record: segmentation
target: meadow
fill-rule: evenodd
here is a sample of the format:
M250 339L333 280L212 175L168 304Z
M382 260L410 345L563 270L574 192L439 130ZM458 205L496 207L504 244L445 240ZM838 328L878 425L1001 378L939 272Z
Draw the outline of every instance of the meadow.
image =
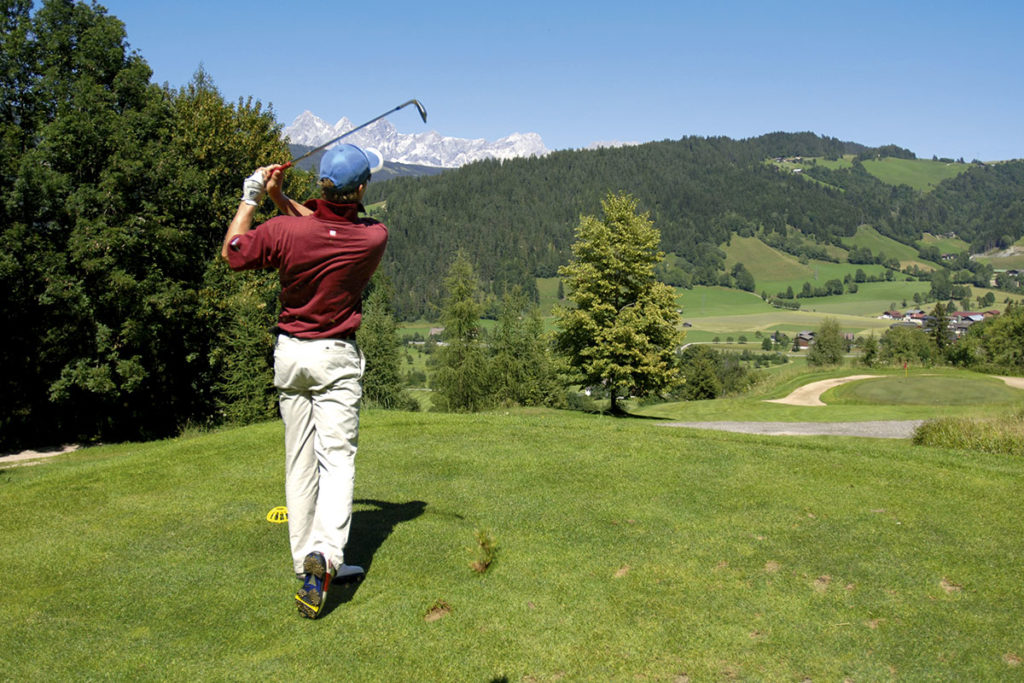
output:
M953 178L967 170L971 165L932 160L920 159L903 159L892 157L877 159L869 159L862 162L865 169L881 181L891 185L899 185L904 184L922 192L928 192L944 180ZM797 168L806 163L811 162L833 169L849 168L852 164L854 155L847 155L840 159L830 160L819 158L808 159L800 162L785 162L779 165L785 168Z
M267 522L268 510L283 503L282 427L274 422L155 442L104 445L53 458L35 466L0 465L0 523L5 545L0 561L0 677L6 680L290 680L322 676L364 681L1004 680L1022 677L1024 590L1018 575L1024 543L1017 524L1024 487L1024 461L1016 456L912 445L906 440L829 437L768 437L665 427L663 421L541 410L498 411L467 415L367 411L363 414L353 527L347 559L368 569L364 583L332 589L323 617L313 622L297 616L285 526ZM783 377L761 396L669 406L673 419L703 413L719 419L763 419L767 405L795 420L810 420L820 409L768 404L760 400L833 372ZM997 383L966 374L943 376L968 384L991 413L1011 409ZM856 392L823 409L826 415L870 419L882 408ZM909 387L890 415L903 418L946 408L908 403ZM470 568L482 553L480 539L497 546L484 573Z

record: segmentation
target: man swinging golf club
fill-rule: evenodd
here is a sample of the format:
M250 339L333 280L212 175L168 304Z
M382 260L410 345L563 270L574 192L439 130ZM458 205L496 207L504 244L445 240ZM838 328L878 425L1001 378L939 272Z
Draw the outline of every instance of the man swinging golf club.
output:
M361 201L372 172L384 165L379 153L344 143L329 150L321 159L318 184L324 197L300 203L283 195L281 167L262 167L244 182L243 198L225 236L220 254L233 270L275 268L279 273L281 310L276 327L273 376L285 427L286 491L290 543L295 573L304 581L295 596L299 613L313 619L321 613L331 580L340 574L359 579L362 569L343 565L351 518L358 431L358 405L365 360L354 339L361 320L361 295L385 251L388 233L384 224L357 215L364 210ZM282 214L252 228L253 215L267 193Z

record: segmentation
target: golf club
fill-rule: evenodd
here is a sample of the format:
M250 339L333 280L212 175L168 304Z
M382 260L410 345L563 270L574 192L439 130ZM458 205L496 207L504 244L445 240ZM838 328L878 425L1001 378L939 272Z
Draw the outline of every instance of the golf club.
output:
M272 174L278 170L282 171L292 166L296 163L329 146L359 130L411 104L415 105L424 123L427 121L427 113L422 103L415 99L411 99L368 121L328 141L283 165L272 167L269 172Z

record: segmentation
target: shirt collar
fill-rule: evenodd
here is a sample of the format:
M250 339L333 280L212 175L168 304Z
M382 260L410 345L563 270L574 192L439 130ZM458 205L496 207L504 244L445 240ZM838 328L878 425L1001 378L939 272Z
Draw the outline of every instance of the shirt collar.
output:
M365 207L359 202L332 203L320 198L316 198L305 201L304 206L313 210L315 215L319 218L327 220L345 220L349 222L355 222L358 218L358 214L366 212Z

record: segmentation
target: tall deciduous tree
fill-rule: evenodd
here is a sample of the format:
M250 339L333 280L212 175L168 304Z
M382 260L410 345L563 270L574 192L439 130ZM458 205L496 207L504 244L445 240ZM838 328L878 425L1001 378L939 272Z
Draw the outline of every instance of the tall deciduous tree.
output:
M682 336L678 329L679 321L673 288L655 281L654 269L664 256L659 249L660 234L646 213L637 214L637 200L626 194L609 195L602 203L603 217L583 216L576 230L576 242L572 245L573 259L558 270L570 289L568 297L576 307L557 307L556 348L565 355L584 385L605 387L611 396L611 412L619 412L618 398L629 395L644 396L670 388L680 377L673 357Z

